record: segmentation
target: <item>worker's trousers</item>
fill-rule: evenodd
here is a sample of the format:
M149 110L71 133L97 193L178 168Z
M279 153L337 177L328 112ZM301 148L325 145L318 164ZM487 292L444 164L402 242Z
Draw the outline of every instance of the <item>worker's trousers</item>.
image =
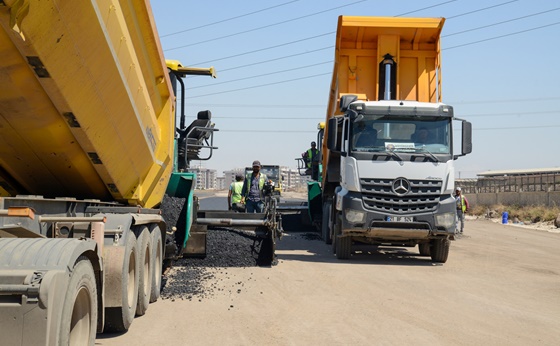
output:
M457 209L457 218L456 231L460 233L463 233L464 227L464 213L461 209Z

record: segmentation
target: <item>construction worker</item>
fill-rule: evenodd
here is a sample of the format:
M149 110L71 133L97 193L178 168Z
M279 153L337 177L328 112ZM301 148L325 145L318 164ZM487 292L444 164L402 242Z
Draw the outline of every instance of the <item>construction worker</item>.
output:
M305 152L301 154L306 164L307 169L305 173L311 175L313 180L318 180L318 170L319 152L316 147L316 143L311 141L311 148Z
M242 174L236 174L235 179L236 181L232 182L229 189L228 196L228 209L238 211L244 211L243 203L244 199L242 195L243 183L244 178Z
M264 213L264 198L263 189L265 182L267 179L266 175L260 172L261 164L259 160L255 160L252 165L252 172L246 175L242 190L242 196L245 198L246 212L251 213L257 212L258 213Z
M455 197L457 213L457 223L459 223L460 223L460 229L458 224L457 225L457 227L456 227L460 234L462 234L464 229L464 215L469 209L469 205L468 201L466 197L462 195L461 188L462 187L457 187L455 193Z

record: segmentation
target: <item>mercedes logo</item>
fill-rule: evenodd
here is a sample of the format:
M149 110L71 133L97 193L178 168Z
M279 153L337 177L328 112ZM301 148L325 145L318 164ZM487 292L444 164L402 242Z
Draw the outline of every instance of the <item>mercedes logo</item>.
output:
M409 192L410 188L410 183L407 179L403 178L398 178L393 181L392 185L392 189L394 193L400 196L402 196Z

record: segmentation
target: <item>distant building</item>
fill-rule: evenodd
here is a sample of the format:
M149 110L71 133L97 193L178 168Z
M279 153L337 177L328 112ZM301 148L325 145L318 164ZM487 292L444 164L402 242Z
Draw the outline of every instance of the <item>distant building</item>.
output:
M245 169L246 168L234 168L234 169L222 172L224 173L224 188L227 190L233 181L234 183L236 174L240 174L244 175Z
M218 190L222 190L227 189L227 186L225 184L225 177L217 177L216 180L216 189Z
M297 169L290 168L283 166L279 169L281 169L281 174L283 178L283 191L291 191L299 189L302 185L302 180Z
M199 190L210 189L217 189L217 180L216 182L217 174L217 170L209 169L202 167L189 168L190 172L196 173L196 182L195 189L201 189Z

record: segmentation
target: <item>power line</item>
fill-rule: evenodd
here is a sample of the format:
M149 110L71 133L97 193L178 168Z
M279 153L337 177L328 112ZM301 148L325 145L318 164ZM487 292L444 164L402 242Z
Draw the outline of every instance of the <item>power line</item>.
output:
M540 97L540 98L518 99L512 99L490 100L481 100L477 101L461 102L460 101L449 103L454 105L461 104L479 104L498 103L502 103L523 102L544 101L556 100L560 100L560 97Z
M510 127L506 127L486 128L473 128L473 131L477 131L496 130L510 130L527 129L531 129L550 128L556 128L560 127L560 125L544 125L540 126L530 126Z
M218 94L230 93L232 92L251 89L267 86L286 83L295 81L299 80L312 78L326 75L330 75L330 73L321 73L323 74L319 74L308 76L287 80L275 82L264 84L247 87L236 89L207 94L191 96L188 96L189 99L194 98L209 96L212 96Z
M554 23L538 27L507 34L485 39L472 42L450 47L444 48L442 50L452 49L475 44L497 39L498 39L515 35L544 28L559 24L560 22ZM214 95L219 94L245 90L260 87L272 85L285 83L298 80L306 79L329 74L330 73L321 74L309 76L288 80L271 83L255 86L253 86L231 90L214 93L192 96L188 98L194 98ZM285 43L283 45L292 44L290 43Z
M221 116L217 116L212 118L227 119L235 120L238 119L248 119L259 120L257 119L266 120L313 120L320 119L324 120L324 116L318 117L273 117L251 116L237 116L233 117ZM481 114L463 115L460 117L475 117L480 116L489 117L519 115L527 115L550 114L560 114L560 111L543 111L541 112L536 112L514 113L493 113ZM321 106L322 108L326 108L325 106Z
M441 49L444 50L448 50L466 46L484 42L502 38L516 35L548 27L560 24L560 22L557 22L553 23L537 27L520 31L507 34L493 37L476 41L471 42L458 45L445 48Z
M241 15L214 22L199 26L179 31L159 36L162 37L160 38L171 36L182 33L202 28L218 24L237 19L245 17L272 9L287 5L296 2L300 0L293 0L288 2L287 2L266 8Z
M236 79L231 80L218 83L214 83L205 85L190 87L188 87L189 90L208 87L212 87L216 85L225 84L240 81L268 76L281 73L289 72L293 71L325 64L334 62L332 60L330 61L322 62L304 66L297 67L289 69L272 72L264 74L257 75Z
M529 115L550 114L560 114L560 110L556 110L554 111L547 111L533 112L535 111L529 112L525 112L505 113L497 113L491 114L493 113L481 114L476 114L464 115L464 117L475 117L482 116L486 117L501 116L523 115ZM463 115L460 116L463 117Z
M326 104L318 105L308 105L286 104L219 104L197 103L189 103L188 106L197 107L204 107L209 106L213 107L238 108L326 108ZM549 101L560 100L560 97L545 97L543 98L512 99L492 100L484 100L465 102L451 102L448 104L452 105L463 104L461 105L470 104L479 104L502 103L523 102L521 103L532 102ZM497 113L500 114L507 114L505 113ZM487 114L479 114L482 115L489 115ZM545 113L543 112L537 112L540 113Z
M310 14L271 24L255 28L243 31L222 36L210 39L189 44L178 47L171 48L166 50L167 51L173 50L181 48L188 47L205 43L212 42L223 39L263 29L295 21L317 15L327 12L354 5L358 3L364 2L369 0L360 0L355 2L325 10Z
M189 103L188 106L197 107L204 107L208 106L215 107L220 108L218 107L232 108L236 107L243 108L320 108L325 108L327 105L298 105L276 104L236 104L209 104L205 103L203 104L193 103Z
M560 10L560 8L555 8L553 9L544 11L512 19L492 24L474 28L457 32L441 36L442 38L465 33L482 29L499 25L519 20L539 15L551 12L558 10Z
M433 5L419 9L418 9L400 14L394 16L397 17L398 17L410 14L417 12L423 11L424 10L433 8L437 7L450 3L457 1L458 0L452 0L448 1Z
M220 73L227 71L233 70L250 66L253 66L261 64L293 57L303 55L310 54L315 52L333 48L335 47L331 45L331 46L321 48L303 52L280 57L263 61L251 63L251 64L242 65L225 69L220 69Z
M205 64L209 63L213 63L217 61L228 59L245 55L272 49L281 47L297 43L329 35L337 33L333 31L334 32L330 32L301 39L280 44L259 49L247 52L237 54L217 59L212 59L214 60L200 62L192 64L191 65L193 66Z
M517 0L512 0L507 2L506 2L483 8L475 10L468 12L463 13L458 15L447 17L447 19L451 19L456 18L467 15L479 12L490 9L498 7L509 4L515 2L519 1Z
M317 133L317 131L305 130L277 130L257 129L253 129L249 130L245 129L241 130L232 129L228 130L224 130L220 129L220 132L250 133ZM473 128L473 131L485 131L490 130L494 131L499 130L520 130L527 129L550 128L556 128L560 127L560 123L559 125L553 125L531 126L509 127L480 128Z
M293 44L336 33L337 32L330 32L318 35L284 43L279 45L272 46L260 49L249 51L234 55L191 64L189 64L193 66L200 65L210 63L214 63L218 61L241 56L272 49ZM239 68L251 66L258 64L275 61L291 57L296 56L327 49L334 48L334 46L330 46L307 52L299 53L278 58L267 60L262 62L258 62L253 64L248 64L220 71L226 71ZM483 8L454 16L454 18L457 17L478 12L492 8L497 6L501 6L517 0L512 1L489 7ZM410 13L417 12L429 8L442 5L456 0L445 2L421 9L416 10L406 13ZM471 30L475 30L478 28L470 29ZM449 36L456 34L446 35Z

